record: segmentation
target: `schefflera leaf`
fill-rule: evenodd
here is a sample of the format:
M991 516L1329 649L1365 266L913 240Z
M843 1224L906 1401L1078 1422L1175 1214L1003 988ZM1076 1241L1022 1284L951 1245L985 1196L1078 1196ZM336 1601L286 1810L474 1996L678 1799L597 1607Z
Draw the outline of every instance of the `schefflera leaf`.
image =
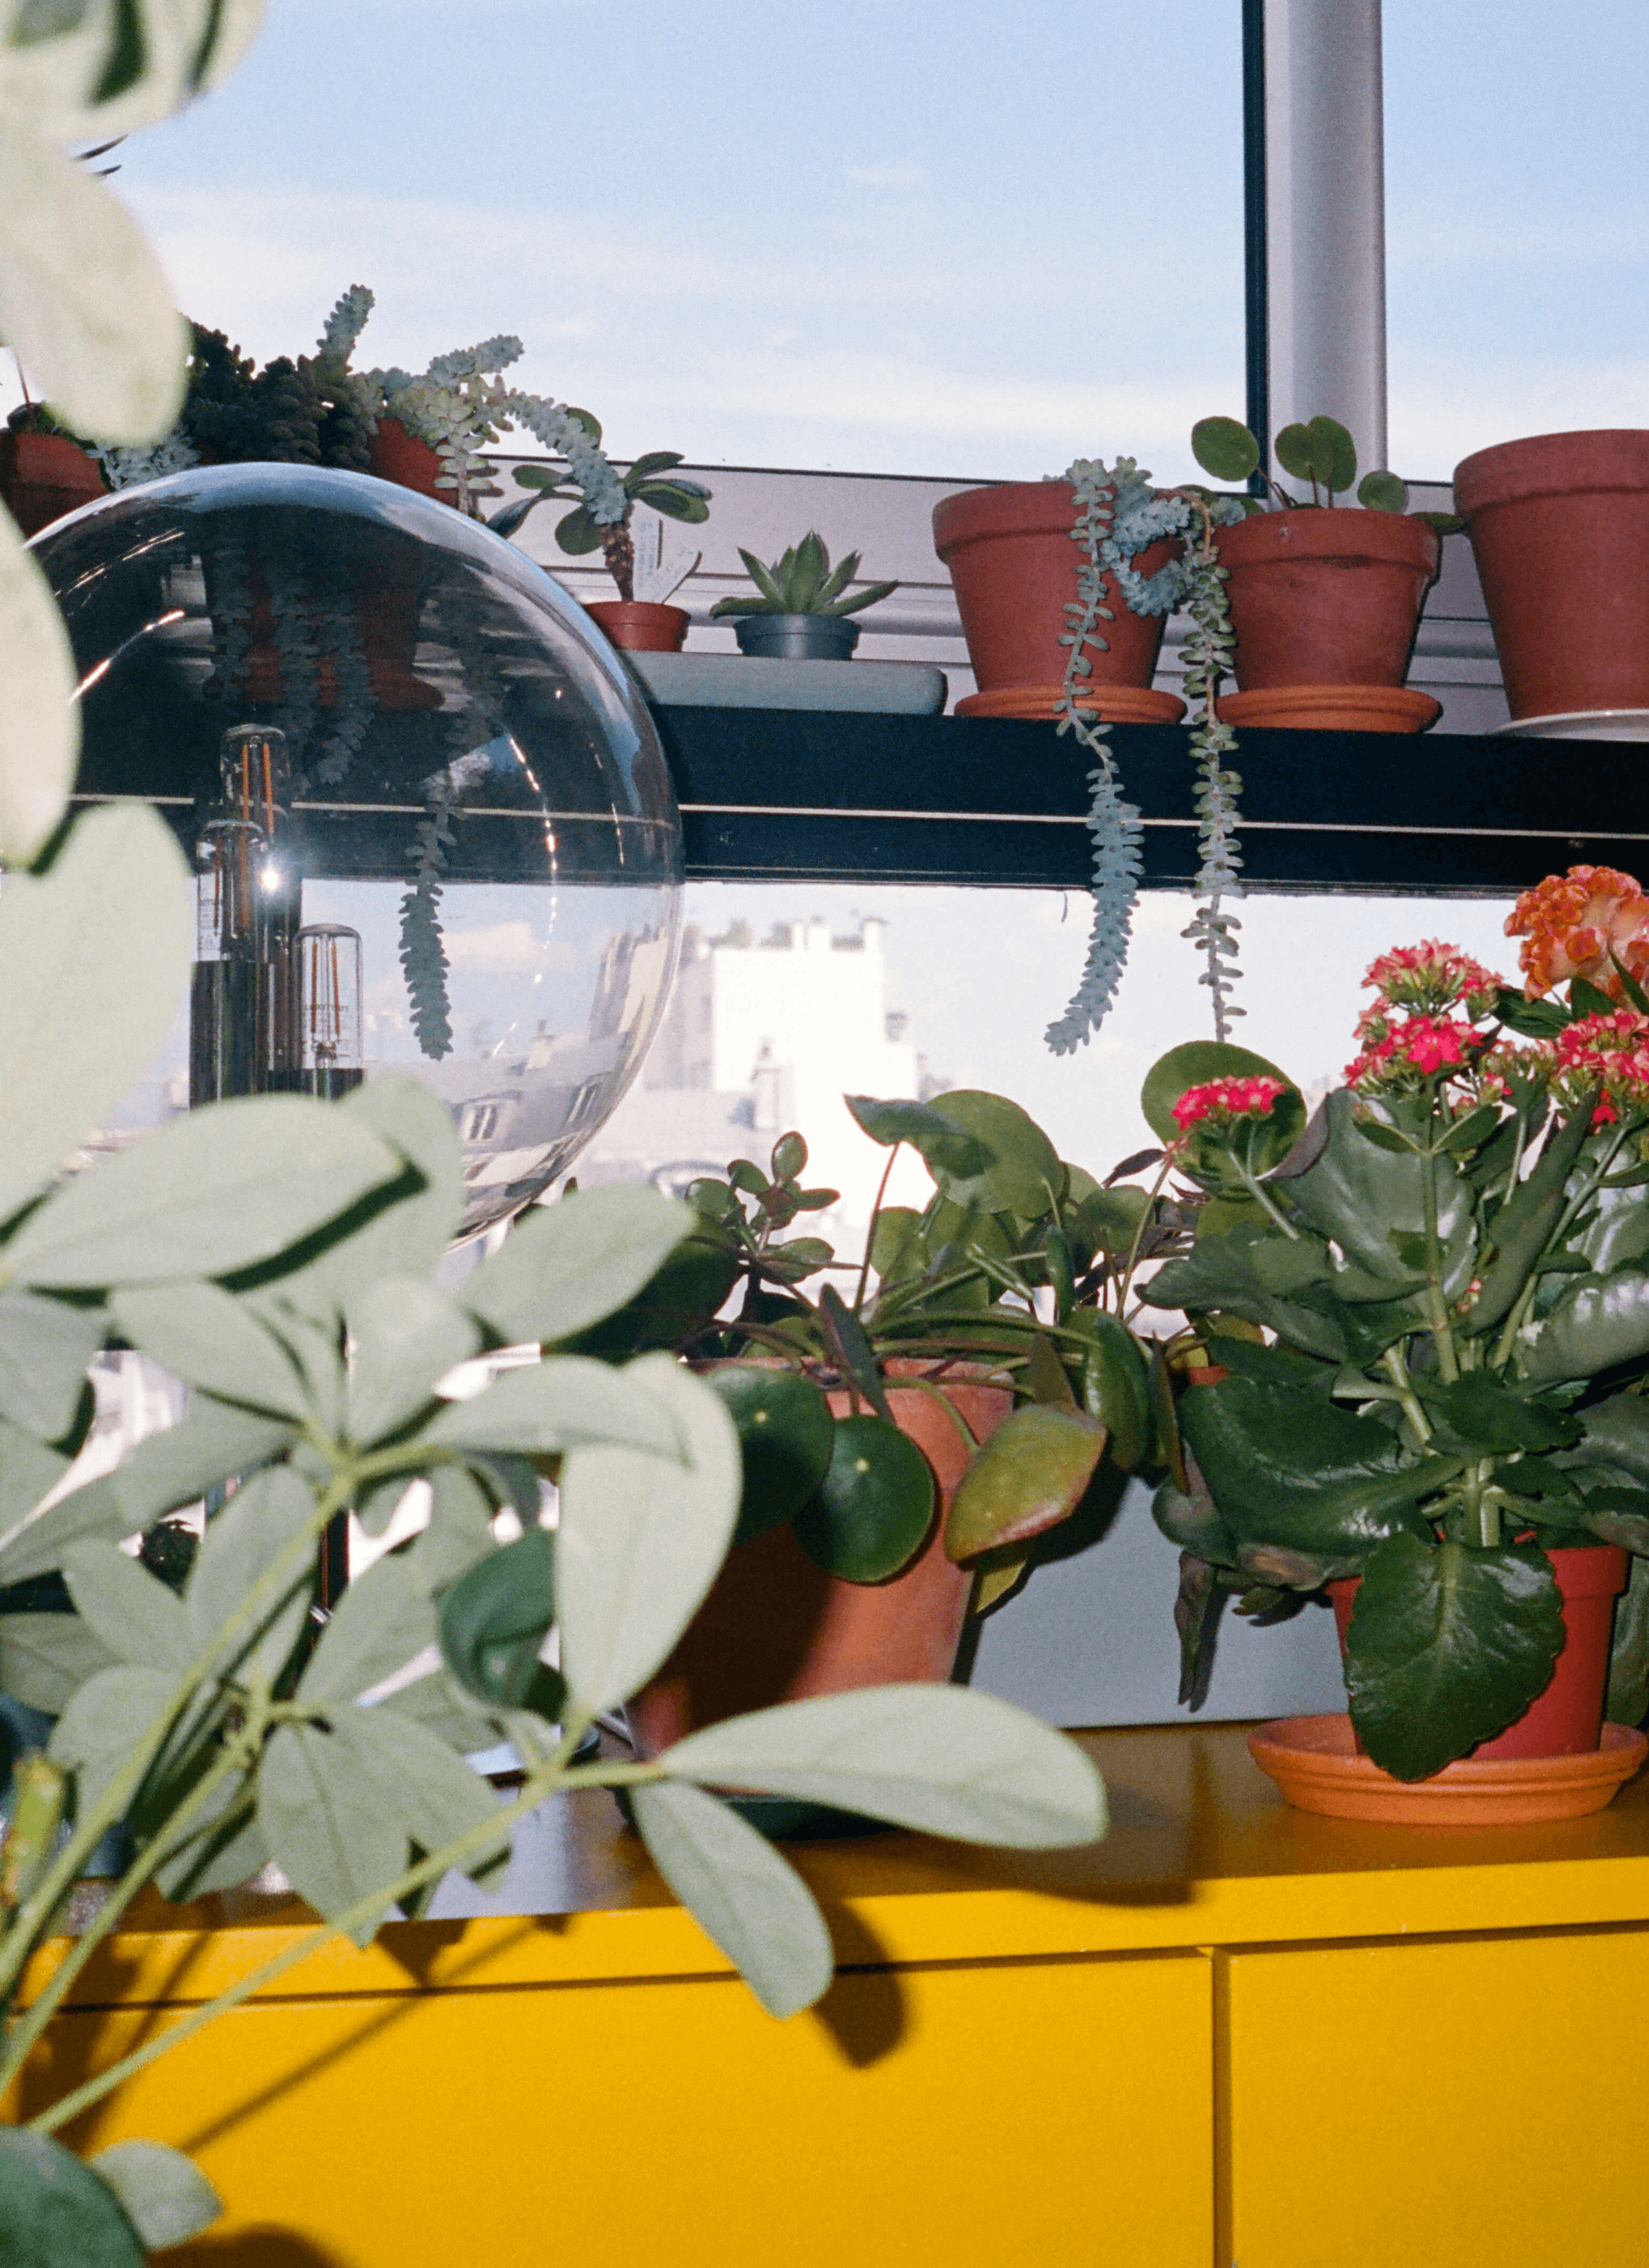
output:
M0 2220L9 2257L33 2268L143 2268L148 2255L134 2225L111 2183L54 2139L13 2126L0 2126Z
M632 1795L636 1822L654 1862L674 1894L734 1964L769 2015L786 2018L816 2001L828 1987L834 1970L833 1949L825 1921L806 1884L765 1837L716 1798L688 1782L637 1786Z
M831 1805L954 1839L1025 1848L1067 1847L1092 1843L1107 1830L1105 1788L1098 1772L1076 1743L1026 1712L991 1697L953 1685L897 1684L813 1698L737 1718L694 1734L663 1753L658 1762L669 1775L712 1786L735 1786Z
M1352 1723L1373 1761L1401 1780L1424 1779L1513 1723L1548 1684L1564 1639L1561 1599L1550 1562L1538 1546L1510 1546L1482 1550L1451 1542L1430 1547L1407 1533L1391 1537L1369 1557L1355 1604L1346 1648L1346 1677Z

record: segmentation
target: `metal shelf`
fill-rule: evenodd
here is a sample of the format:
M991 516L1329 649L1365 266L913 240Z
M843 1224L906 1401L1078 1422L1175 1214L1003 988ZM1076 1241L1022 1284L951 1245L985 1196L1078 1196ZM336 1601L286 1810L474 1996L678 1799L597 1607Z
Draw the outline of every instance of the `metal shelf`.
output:
M856 880L1020 887L1085 887L1090 872L1084 756L1049 723L659 706L654 712L681 800L690 879ZM1242 850L1248 882L1258 890L1505 895L1579 860L1638 868L1649 842L1649 772L1642 748L1629 743L1254 731L1242 733L1237 767L1244 781ZM1188 735L1182 727L1116 726L1109 740L1128 794L1145 815L1145 887L1188 887L1197 863Z

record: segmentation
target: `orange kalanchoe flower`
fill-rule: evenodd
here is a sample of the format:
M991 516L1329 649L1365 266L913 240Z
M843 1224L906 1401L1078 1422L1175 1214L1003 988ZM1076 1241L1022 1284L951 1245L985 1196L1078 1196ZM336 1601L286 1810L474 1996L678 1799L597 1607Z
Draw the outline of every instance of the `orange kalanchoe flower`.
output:
M1582 865L1572 867L1564 876L1550 876L1520 896L1505 924L1506 935L1525 938L1520 954L1527 997L1533 1000L1579 975L1618 1002L1625 997L1616 960L1641 984L1649 979L1649 904L1637 880L1623 871Z

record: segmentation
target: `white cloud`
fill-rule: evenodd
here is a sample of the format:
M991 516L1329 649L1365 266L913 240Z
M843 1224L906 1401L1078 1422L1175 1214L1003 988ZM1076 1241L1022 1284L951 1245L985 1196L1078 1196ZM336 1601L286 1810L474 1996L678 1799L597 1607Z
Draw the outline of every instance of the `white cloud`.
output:
M930 178L927 169L915 161L902 160L895 162L880 162L866 165L848 165L844 169L846 179L854 186L881 189L918 188L925 186Z

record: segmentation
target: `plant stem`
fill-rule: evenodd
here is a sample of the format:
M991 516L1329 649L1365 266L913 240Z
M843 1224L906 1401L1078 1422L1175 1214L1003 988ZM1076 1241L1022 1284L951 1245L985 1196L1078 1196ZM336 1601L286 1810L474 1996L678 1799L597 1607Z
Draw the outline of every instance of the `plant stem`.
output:
M865 1235L865 1251L858 1274L851 1310L857 1317L861 1312L865 1294L871 1262L871 1252L876 1228L895 1159L902 1144L896 1142L890 1147L887 1160L877 1191Z
M1428 1152L1421 1160L1427 1275L1426 1301L1431 1330L1437 1345L1439 1369L1445 1382L1457 1382L1461 1372L1443 1290L1438 1223L1436 1167L1433 1157ZM1435 1087L1432 1098L1432 1116L1435 1123L1437 1103Z
M1432 1439L1432 1429L1415 1391L1407 1366L1399 1350L1395 1346L1386 1350L1380 1359L1380 1366L1397 1389L1403 1411L1417 1437L1417 1445L1424 1449Z
M489 1821L409 1867L394 1881L360 1899L333 1918L322 1923L214 1998L58 2101L28 2123L27 2131L46 2135L55 2133L140 2070L298 1964L333 1939L354 1930L479 1851L556 1792L578 1787L643 1784L668 1776L659 1764L608 1764L563 1770L553 1762L531 1776L519 1795Z
M1146 1225L1152 1219L1156 1204L1165 1186L1174 1162L1172 1152L1165 1152L1156 1180L1148 1194L1146 1205L1143 1208L1128 1249L1117 1287L1116 1311L1119 1316L1123 1314L1131 1286L1131 1283Z

